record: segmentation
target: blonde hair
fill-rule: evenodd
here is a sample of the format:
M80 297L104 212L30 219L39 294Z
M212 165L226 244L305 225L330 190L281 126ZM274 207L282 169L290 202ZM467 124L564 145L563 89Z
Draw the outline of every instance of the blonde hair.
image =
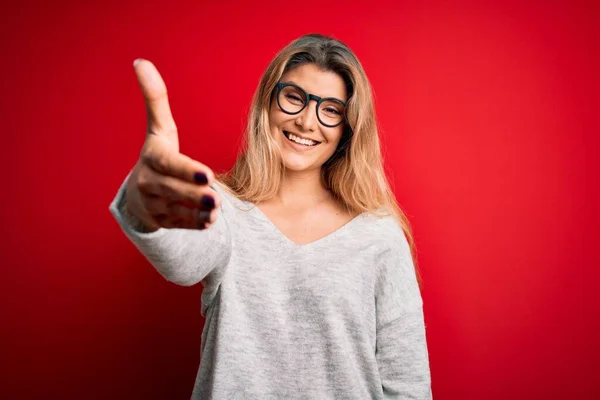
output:
M301 65L311 63L323 70L337 73L345 82L348 94L347 118L339 145L334 154L321 168L321 179L323 184L343 206L353 213L370 212L380 216L391 215L396 218L409 244L419 285L423 284L417 265L416 248L409 220L399 206L389 184L384 170L371 86L361 64L351 50L339 40L318 34L309 34L294 40L280 51L271 62L264 73L253 97L240 153L232 169L216 176L218 180L240 199L254 203L270 199L276 195L281 181L284 177L284 170L279 150L270 133L269 111L271 104L271 97L276 84L283 74Z

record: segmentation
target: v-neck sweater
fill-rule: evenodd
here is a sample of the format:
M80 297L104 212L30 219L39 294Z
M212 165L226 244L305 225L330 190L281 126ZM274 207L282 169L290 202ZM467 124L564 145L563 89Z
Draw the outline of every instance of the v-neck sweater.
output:
M307 244L296 244L281 233L259 208L232 195L218 183L212 185L222 198L216 222L207 230L163 229L148 233L136 227L136 220L123 206L127 178L108 207L127 237L165 279L179 285L202 284L201 313L206 319L201 337L200 362L191 399L432 399L431 382L422 301L408 243L399 225L393 217L362 213L329 235Z

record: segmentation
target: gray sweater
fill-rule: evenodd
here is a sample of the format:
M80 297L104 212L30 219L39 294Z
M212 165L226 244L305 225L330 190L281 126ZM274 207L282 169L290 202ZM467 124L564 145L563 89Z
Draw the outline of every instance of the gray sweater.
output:
M201 340L201 361L192 395L192 399L319 399L432 399L431 384L422 302L407 241L401 229L392 217L378 217L364 212L333 233L309 244L297 245L285 237L258 208L229 194L218 183L212 186L223 197L217 220L208 230L161 229L148 234L136 228L135 219L122 208L126 180L109 207L125 234L163 277L174 283L187 286L202 282L201 313L206 318Z

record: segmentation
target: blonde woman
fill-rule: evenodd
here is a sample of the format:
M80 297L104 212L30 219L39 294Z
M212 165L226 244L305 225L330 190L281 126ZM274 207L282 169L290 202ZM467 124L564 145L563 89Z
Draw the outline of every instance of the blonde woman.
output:
M364 70L352 51L338 40L313 33L293 41L278 53L263 75L252 102L243 148L232 170L216 177L209 167L180 153L176 126L170 111L165 84L151 62L137 59L134 66L148 110L148 134L139 160L125 181L109 208L125 233L162 276L179 285L203 284L201 312L205 319L201 349L201 361L192 395L193 399L431 399L430 373L420 290L410 226L395 200L384 173L371 90Z

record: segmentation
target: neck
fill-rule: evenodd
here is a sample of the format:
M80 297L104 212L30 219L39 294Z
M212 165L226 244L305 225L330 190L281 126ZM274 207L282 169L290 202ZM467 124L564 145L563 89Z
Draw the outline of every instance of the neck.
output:
M331 193L321 184L320 172L319 168L313 170L296 172L294 171L286 170L277 195L277 198L283 205L302 208L309 207L323 201L331 198Z

